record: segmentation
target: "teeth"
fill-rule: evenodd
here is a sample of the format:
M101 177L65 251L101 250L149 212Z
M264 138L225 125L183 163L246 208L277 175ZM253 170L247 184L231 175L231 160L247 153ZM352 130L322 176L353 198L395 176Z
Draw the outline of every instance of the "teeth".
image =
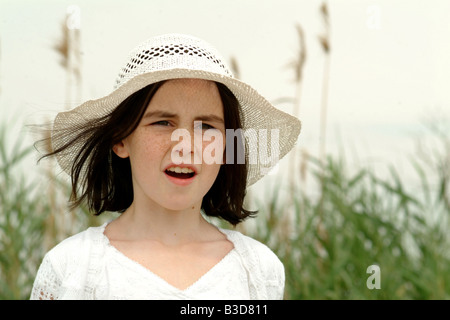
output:
M192 169L184 167L185 168L177 167L171 167L166 170L169 171L177 173L193 173L194 171Z

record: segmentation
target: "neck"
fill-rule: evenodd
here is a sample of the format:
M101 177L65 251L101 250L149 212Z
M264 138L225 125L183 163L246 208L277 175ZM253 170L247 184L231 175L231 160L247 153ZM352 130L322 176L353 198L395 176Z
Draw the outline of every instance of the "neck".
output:
M183 210L175 211L155 206L141 205L138 203L134 202L121 216L117 221L117 225L120 224L123 236L128 239L139 240L153 240L161 242L168 245L177 245L197 240L199 239L205 226L209 224L205 221L200 212L200 203Z

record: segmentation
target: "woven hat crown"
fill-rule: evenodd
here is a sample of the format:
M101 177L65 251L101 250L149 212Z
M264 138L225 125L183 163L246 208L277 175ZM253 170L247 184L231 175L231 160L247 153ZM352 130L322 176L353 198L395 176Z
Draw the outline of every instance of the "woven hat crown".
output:
M210 72L233 78L233 74L227 66L217 50L205 41L191 36L179 34L168 34L149 39L141 44L130 52L126 65L120 71L115 84L115 88L119 87L124 83L138 75L145 73L164 70L181 69L186 69Z

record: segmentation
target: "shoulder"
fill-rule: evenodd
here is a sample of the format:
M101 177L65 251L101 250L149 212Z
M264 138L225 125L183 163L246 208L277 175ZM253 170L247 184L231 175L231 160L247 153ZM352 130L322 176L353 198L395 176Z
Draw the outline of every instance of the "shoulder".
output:
M97 227L91 227L81 232L69 237L62 241L48 252L54 254L59 254L67 252L68 250L72 251L74 249L82 249L88 246L92 245L93 242L97 241L101 241L102 234L105 226L101 226Z
M87 260L96 244L101 244L103 240L102 238L104 226L98 227L91 227L62 241L50 250L46 255L46 259L50 261L55 268L61 271L71 264L80 265Z
M265 275L270 276L272 275L281 277L281 273L284 279L284 267L281 261L271 249L266 245L255 239L233 230L221 230L226 234L228 238L234 245L239 254L245 259L250 260L251 264L261 269Z
M95 278L98 274L98 267L101 266L102 252L106 246L105 239L103 235L104 225L100 227L92 227L84 231L74 235L64 240L47 252L39 268L33 287L31 299L73 299L86 298L95 283Z
M228 238L234 245L236 250L241 257L242 262L247 271L249 278L250 295L252 299L283 299L285 280L284 266L280 260L268 246L258 241L239 232L230 230L221 230L226 234Z

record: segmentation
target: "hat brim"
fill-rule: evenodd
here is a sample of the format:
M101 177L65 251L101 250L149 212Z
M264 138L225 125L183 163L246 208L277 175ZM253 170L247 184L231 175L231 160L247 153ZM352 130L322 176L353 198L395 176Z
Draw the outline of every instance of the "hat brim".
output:
M166 80L188 78L203 79L222 83L235 95L240 105L241 122L246 139L245 152L245 160L248 165L247 186L252 185L262 177L282 158L292 149L296 142L301 129L301 122L296 118L276 108L249 85L237 79L211 72L177 68L179 69L162 70L145 73L136 76L126 82L107 96L94 100L90 100L71 110L58 113L54 122L53 133L63 132L65 128L75 125L80 126L89 121L109 114L130 95L151 84ZM79 139L62 152L57 154L57 162L63 170L70 175L72 166L76 155L81 149L85 142ZM52 145L55 150L65 145L69 137L58 134L52 134ZM265 150L261 151L257 147L261 141L263 138ZM278 154L270 155L272 147ZM264 153L270 156L261 158ZM251 157L253 152L258 153ZM275 136L270 135L276 132Z

